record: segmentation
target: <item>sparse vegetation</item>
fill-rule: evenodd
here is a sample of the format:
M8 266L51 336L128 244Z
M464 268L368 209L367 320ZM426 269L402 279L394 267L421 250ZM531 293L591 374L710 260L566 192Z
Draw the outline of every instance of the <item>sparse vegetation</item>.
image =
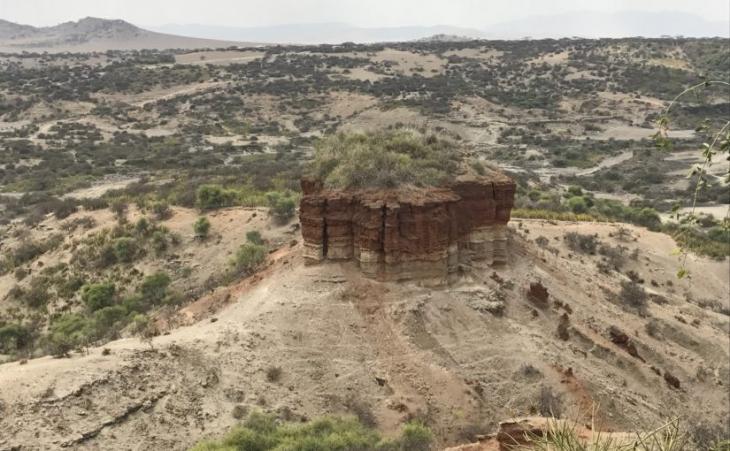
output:
M599 243L598 237L596 235L582 234L574 232L567 232L563 237L567 245L571 250L582 253L593 255L595 254Z
M266 248L262 245L258 245L250 242L242 245L238 248L232 263L237 272L248 273L257 268L266 259Z
M204 216L202 216L197 219L193 225L193 230L196 238L203 240L207 238L211 227L210 221Z
M428 186L441 184L452 177L457 170L460 159L454 143L434 135L424 135L412 129L370 134L337 134L324 139L317 144L313 171L327 186L345 188L363 188L368 187L391 188L403 185Z
M314 449L324 451L347 450L374 451L427 451L431 449L432 435L428 428L419 423L408 423L403 426L400 436L390 440L383 439L377 432L364 426L353 418L326 417L299 424L280 422L274 416L253 412L242 424L231 431L221 441L205 441L197 444L192 451L212 451L233 449L258 450L281 450L288 449L295 450Z
M642 313L646 311L648 296L644 288L640 284L633 280L628 281L622 281L619 296L624 305Z

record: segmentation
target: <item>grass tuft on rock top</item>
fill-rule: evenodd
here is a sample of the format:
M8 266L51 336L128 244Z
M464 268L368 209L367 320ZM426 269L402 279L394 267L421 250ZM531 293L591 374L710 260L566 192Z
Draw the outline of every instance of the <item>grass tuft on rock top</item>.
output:
M454 143L438 136L407 129L400 129L365 134L361 133L348 134L340 133L325 138L317 142L312 170L313 174L324 182L325 186L333 188L392 188L403 185L426 186L435 186L443 183L454 177L460 165L461 157Z

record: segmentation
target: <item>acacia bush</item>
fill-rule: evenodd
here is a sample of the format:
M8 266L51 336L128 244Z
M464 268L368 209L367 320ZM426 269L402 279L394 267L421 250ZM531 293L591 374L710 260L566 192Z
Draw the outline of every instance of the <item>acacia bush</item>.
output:
M288 222L294 215L296 207L296 202L289 190L283 193L277 192L270 192L266 194L266 197L270 213L276 221L283 224Z
M253 244L258 245L263 245L264 243L263 239L260 232L257 230L251 230L253 231L248 231L246 234L246 241Z
M596 235L582 234L575 232L566 232L563 237L568 247L572 250L578 252L592 255L596 253L596 249L600 243Z
M160 303L165 299L168 293L168 288L171 282L170 276L163 272L159 271L151 275L145 277L139 288L139 292L142 296L143 300L152 305Z
M114 302L116 288L114 284L106 282L107 283L97 283L84 285L81 289L81 298L89 310L93 312L102 308L111 306Z
M622 302L626 305L642 313L644 313L647 307L648 295L645 290L640 284L633 280L628 281L622 281L619 296Z
M34 335L32 329L26 324L15 322L7 324L0 325L0 353L9 354L25 348L30 345Z
M240 272L249 273L256 269L266 258L266 248L262 245L247 242L239 247L236 253L232 263L236 271Z
M201 216L194 222L193 226L193 230L196 238L203 239L207 238L210 230L211 226L210 222L207 217Z

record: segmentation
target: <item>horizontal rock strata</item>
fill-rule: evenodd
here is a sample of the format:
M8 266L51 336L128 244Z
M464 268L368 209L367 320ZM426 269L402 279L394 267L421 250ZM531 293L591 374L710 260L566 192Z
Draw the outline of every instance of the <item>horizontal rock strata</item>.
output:
M324 260L356 260L364 274L383 280L431 279L445 279L462 265L497 264L505 262L507 257L505 226L509 220L515 191L515 183L501 173L490 177L457 179L451 186L436 188L414 188L387 190L332 190L323 188L319 181L308 179L301 180L303 194L300 205L300 219L307 263L315 263Z

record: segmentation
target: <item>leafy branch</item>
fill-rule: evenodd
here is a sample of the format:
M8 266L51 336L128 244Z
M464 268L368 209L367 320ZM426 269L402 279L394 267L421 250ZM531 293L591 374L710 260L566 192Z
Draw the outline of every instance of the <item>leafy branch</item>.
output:
M701 152L703 159L702 163L694 165L687 177L696 179L690 211L686 213L680 213L680 205L675 205L672 211L674 218L681 224L686 226L679 231L686 237L689 233L689 229L698 223L698 219L696 212L697 203L700 193L707 185L707 170L712 164L714 157L719 154L727 154L727 158L730 162L730 119L714 133L708 124L703 124L697 127L696 132L704 132L709 134L711 140L702 144ZM713 86L730 87L730 83L723 81L706 81L690 86L676 96L668 105L658 120L658 130L653 137L658 147L667 150L671 149L671 141L669 137L670 111L682 98L692 93L697 94L700 89L705 89ZM681 266L677 273L677 278L683 278L687 276L686 262L689 252L686 246L680 245L680 258ZM723 223L723 229L730 230L730 217L726 216ZM730 183L730 169L725 177L725 183Z

